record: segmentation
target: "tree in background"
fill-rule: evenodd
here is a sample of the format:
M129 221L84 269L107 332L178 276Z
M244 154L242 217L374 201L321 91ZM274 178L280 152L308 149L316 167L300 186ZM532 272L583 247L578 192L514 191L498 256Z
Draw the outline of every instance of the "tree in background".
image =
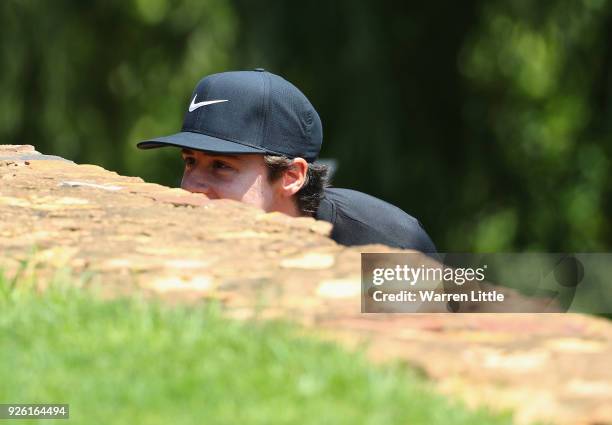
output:
M226 70L263 67L286 77L306 93L322 116L324 125L323 156L336 158L340 164L335 183L367 192L396 204L420 218L442 251L610 250L610 95L612 91L612 6L606 0L467 0L460 2L319 2L187 0L55 0L8 0L0 3L0 139L4 143L31 143L41 151L95 164L169 185L177 185L181 166L177 152L169 148L139 153L133 145L141 139L178 131L193 87L202 75Z
M42 152L58 154L76 161L97 164L122 173L176 186L181 165L179 155L171 150L150 151L145 155L133 146L140 139L178 131L192 88L202 75L223 70L230 66L228 55L236 32L233 10L228 3L220 0L93 0L89 1L73 0L7 0L0 3L0 65L3 71L0 75L0 139L2 143L33 144Z
M469 89L464 102L464 116L471 129L471 137L482 146L481 154L473 153L478 162L490 162L479 179L483 192L498 193L496 203L487 207L486 216L477 231L482 247L505 248L520 247L567 250L604 250L610 248L610 194L611 113L612 19L610 3L598 0L567 0L539 2L514 1L487 3L482 9L480 26L471 36L462 53L460 67ZM500 234L509 239L503 246L498 246Z

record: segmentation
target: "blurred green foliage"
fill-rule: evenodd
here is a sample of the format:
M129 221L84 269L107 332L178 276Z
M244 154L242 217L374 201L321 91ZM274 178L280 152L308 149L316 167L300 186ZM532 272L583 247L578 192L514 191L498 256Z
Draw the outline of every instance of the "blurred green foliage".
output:
M421 220L441 251L508 251L517 250L600 251L612 249L610 164L612 113L612 5L607 0L467 0L460 2L357 2L210 0L4 0L0 5L0 142L33 144L44 153L61 155L79 162L88 162L164 184L178 185L182 165L174 148L140 152L134 146L138 140L178 132L193 86L204 75L225 70L264 67L294 82L310 98L324 121L323 157L336 157L340 165L334 184L364 191L394 203Z

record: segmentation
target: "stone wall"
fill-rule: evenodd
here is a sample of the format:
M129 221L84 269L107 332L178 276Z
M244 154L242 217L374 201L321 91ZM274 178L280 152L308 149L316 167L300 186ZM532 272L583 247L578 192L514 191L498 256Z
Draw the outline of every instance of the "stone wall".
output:
M340 246L327 237L331 225L308 218L293 218L277 213L266 213L238 202L208 200L205 196L143 182L140 178L122 176L93 165L78 165L60 158L37 153L32 146L0 145L0 265L8 274L36 272L42 286L50 284L57 270L70 270L80 285L102 288L101 296L138 293L178 302L192 302L204 299L219 299L230 316L241 319L281 317L293 320L350 347L366 341L369 355L375 361L400 358L425 371L441 391L461 398L469 404L514 409L517 424L546 419L555 423L612 423L612 325L606 320L586 316L565 314L360 314L360 252L391 252L390 248L377 245L349 248Z

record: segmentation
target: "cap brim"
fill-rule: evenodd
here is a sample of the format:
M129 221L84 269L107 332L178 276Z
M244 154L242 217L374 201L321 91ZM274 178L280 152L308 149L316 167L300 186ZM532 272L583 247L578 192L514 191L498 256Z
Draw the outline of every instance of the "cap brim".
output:
M223 154L265 154L266 150L237 143L199 133L191 132L180 132L173 135L162 137L140 142L136 146L141 149L150 149L171 146L191 149Z

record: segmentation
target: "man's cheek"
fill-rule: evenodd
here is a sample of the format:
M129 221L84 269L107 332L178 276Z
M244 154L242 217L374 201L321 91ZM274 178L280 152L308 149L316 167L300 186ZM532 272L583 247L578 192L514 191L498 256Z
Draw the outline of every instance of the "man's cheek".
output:
M254 184L247 189L240 197L238 200L265 210L268 211L269 207L269 202L263 191L261 186Z
M215 192L218 198L223 199L228 199L245 202L249 199L245 190L241 190L241 187L234 182L222 181L216 181L211 184L211 190Z
M261 197L259 194L253 191L248 191L238 198L233 198L247 204L255 206L264 209L265 206Z

